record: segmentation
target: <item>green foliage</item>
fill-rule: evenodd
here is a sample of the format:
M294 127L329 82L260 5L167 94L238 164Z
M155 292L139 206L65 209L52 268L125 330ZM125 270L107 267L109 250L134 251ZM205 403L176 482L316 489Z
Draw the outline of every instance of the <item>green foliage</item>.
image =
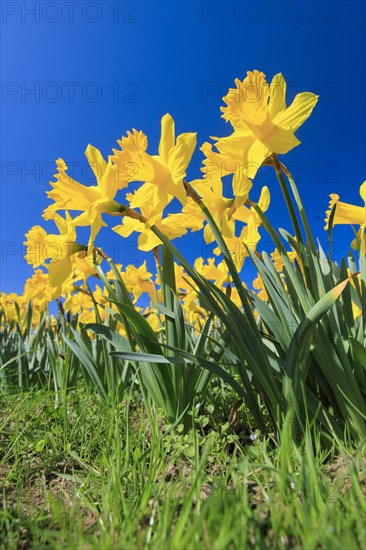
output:
M11 393L20 389L25 391L35 388L52 388L57 392L65 388L69 388L74 386L79 376L79 362L62 339L60 334L71 335L73 330L78 326L77 316L68 319L60 313L55 321L51 321L45 313L36 327L32 328L33 309L30 301L24 322L9 322L5 319L4 312L0 310L0 392L4 394Z
M115 349L111 352L112 356L130 363L136 373L147 404L151 398L157 408L163 411L166 420L173 425L183 424L185 432L192 427L191 410L196 398L204 396L211 374L201 368L204 361L211 366L211 372L221 373L223 377L235 384L235 380L216 364L222 359L224 352L220 345L221 338L218 333L212 336L212 316L209 316L199 336L195 330L185 321L182 307L175 293L175 278L173 257L167 248L163 247L163 258L162 267L159 271L164 300L164 304L154 304L157 313L163 315L165 321L159 334L155 334L149 323L134 307L121 277L112 260L108 260L115 275L115 279L113 285L108 281L100 267L97 270L108 291L108 298L116 306L118 313L110 312L113 317L123 323L128 338L130 350ZM93 330L102 331L102 326L87 326ZM113 345L113 338L108 340Z
M5 548L190 548L362 548L365 536L364 463L364 445L351 453L336 440L326 452L322 449L319 432L307 433L301 446L294 444L289 431L283 433L279 447L267 438L243 439L240 433L225 424L223 416L214 417L207 409L199 414L209 418L205 430L193 430L189 433L167 433L156 418L147 419L138 393L131 393L123 403L107 402L80 389L65 395L63 401L55 405L53 392L35 391L4 398L0 427L0 470L2 490L2 508L0 512L0 547ZM222 411L225 405L217 395L209 410ZM236 425L239 430L243 421L239 417Z
M258 206L253 205L275 245L283 263L284 278L280 277L268 255L264 252L261 259L248 250L263 281L268 297L267 303L243 286L227 246L211 215L202 203L200 205L216 239L242 302L241 310L224 293L196 272L175 247L155 226L151 227L163 244L182 265L200 290L202 305L216 316L222 326L222 337L226 343L222 351L229 355L237 373L236 386L219 365L220 371L212 368L211 362L202 358L199 363L202 368L215 371L218 376L230 383L245 402L260 429L265 432L273 430L279 434L286 418L291 418L294 432L302 433L316 422L330 436L358 439L366 435L365 370L362 354L366 340L366 329L364 321L364 302L366 278L366 261L364 256L360 257L360 282L355 278L354 286L348 285L350 279L344 259L339 267L331 258L327 258L320 246L316 249L303 206L293 178L286 170L302 224L301 228L282 173L277 175L295 228L296 238L282 229L278 234ZM348 262L351 277L357 275L355 257L350 252ZM270 424L264 424L260 403L266 406L271 420ZM290 259L285 243L296 252L297 258L293 263ZM176 356L188 357L185 351L174 347ZM363 311L359 316L354 314L352 302ZM259 321L255 319L254 311L259 312ZM331 228L329 234L331 244Z
M321 428L323 444L328 445L332 437L356 442L366 436L366 363L365 358L366 328L365 320L366 260L361 254L359 264L352 253L338 265L315 244L298 191L291 175L284 167L293 196L292 200L283 172L276 172L293 223L295 236L280 228L277 232L257 205L252 205L273 242L283 267L283 273L279 274L272 259L264 252L260 255L247 250L262 280L268 297L265 302L244 286L225 242L210 213L201 200L200 205L224 258L241 302L241 308L226 293L200 275L157 227L150 227L163 243L157 251L162 303L152 303L160 327L157 333L134 305L118 269L108 260L114 276L113 281L107 279L100 266L96 268L107 292L110 308L94 302L96 322L85 325L78 323L77 317L65 316L61 309L53 327L44 315L38 326L32 330L32 306L31 302L23 322L7 323L1 312L0 380L2 393L9 393L15 389L54 388L58 400L60 391L66 392L78 384L98 393L104 401L123 398L131 382L139 387L148 411L153 404L174 430L182 424L184 434L193 427L192 410L196 403L204 398L213 376L229 386L245 404L257 428L264 434L274 433L279 438L285 422L290 423L292 436L301 438L314 424ZM175 286L174 259L181 264L198 289L200 303L207 313L206 322L200 331L187 323ZM332 251L332 226L334 211L330 217L329 242ZM296 254L295 260L289 256L288 247ZM102 323L100 313L102 306L106 314ZM119 334L122 325L126 336Z

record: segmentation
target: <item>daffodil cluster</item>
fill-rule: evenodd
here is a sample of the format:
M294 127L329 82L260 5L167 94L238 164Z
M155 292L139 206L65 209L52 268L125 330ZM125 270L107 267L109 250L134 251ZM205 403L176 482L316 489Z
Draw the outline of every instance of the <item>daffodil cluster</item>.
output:
M48 231L38 224L26 233L26 261L36 269L33 277L28 280L22 298L2 294L1 303L11 318L15 316L15 301L22 309L30 298L44 312L50 300L63 297L65 308L79 315L84 322L92 321L94 300L101 305L107 305L105 288L97 285L92 296L87 280L91 277L97 277L96 266L102 262L103 255L96 246L96 238L101 229L107 227L108 215L113 221L111 229L124 240L136 233L138 248L154 257L161 241L154 230L155 227L171 241L188 233L202 231L205 244L210 245L217 240L204 212L209 212L239 272L243 269L247 257L252 251L259 256L262 219L258 212L266 213L270 205L270 192L267 186L257 189L253 181L260 167L278 162L277 155L287 153L301 143L294 134L310 115L319 97L309 91L297 94L290 106L286 105L286 83L281 73L275 75L269 85L263 72L249 71L243 80L235 79L235 86L223 97L222 117L231 127L227 136L212 138L212 143L204 142L200 148L203 154L201 177L191 180L186 176L198 141L194 132L176 134L175 123L170 113L161 118L161 135L157 150L149 144L147 135L141 130L131 129L117 141L117 146L106 159L97 148L88 144L85 153L95 178L95 184L90 186L77 181L69 175L66 163L60 157L56 162L57 171L47 195L52 202L44 209L43 218L55 228ZM141 266L117 266L135 304L143 296L151 302L162 300L160 283L148 269L145 261ZM193 324L200 324L206 314L198 299L198 290L180 265L175 265L177 293L183 305L186 317ZM331 195L330 209L327 213L326 223L335 204L334 224L352 223L360 226L352 246L365 252L365 208L340 202L338 195ZM220 259L222 248L213 244L213 257L196 259L194 267L197 272L223 290L232 282L226 263ZM159 329L160 317L145 305L140 309L155 329ZM90 227L88 243L81 244L77 238L77 228ZM252 285L267 300L267 294L259 275ZM276 268L284 278L280 254L276 250L272 256ZM229 292L231 299L241 307L236 286ZM366 181L359 190L366 205ZM296 251L289 252L290 261L296 261ZM257 200L253 202L252 191Z

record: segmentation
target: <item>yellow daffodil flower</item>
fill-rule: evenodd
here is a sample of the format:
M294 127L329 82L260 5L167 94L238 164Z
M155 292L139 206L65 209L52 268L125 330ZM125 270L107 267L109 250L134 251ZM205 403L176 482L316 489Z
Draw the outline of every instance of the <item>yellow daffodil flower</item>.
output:
M199 304L198 296L191 292L187 294L184 298L184 302L183 304L185 317L189 324L193 326L197 331L200 331L205 320L207 316L207 312Z
M13 293L8 294L1 292L0 295L0 309L4 311L5 315L6 322L11 322L13 321L18 322L23 320L27 305L28 301L24 296ZM16 303L19 309L20 319L18 317L17 307L15 306Z
M160 314L155 310L150 308L151 307L147 307L144 309L141 308L141 315L143 315L150 325L154 331L154 332L158 332L163 326L164 328L164 316Z
M23 321L26 313L29 302L32 301L32 326L37 326L43 314L48 312L48 305L54 298L55 288L51 286L48 274L37 268L30 278L27 279L24 286L23 294L20 296L14 293L7 295L3 293L0 296L0 308L5 310L7 321ZM20 318L19 320L15 303L17 304L20 312Z
M64 303L64 307L65 311L69 311L75 315L77 314L79 322L88 323L96 322L95 307L92 297L99 306L102 306L98 308L99 316L103 322L106 318L107 314L103 306L107 306L113 309L115 306L108 301L105 296L109 292L97 285L96 286L91 296L89 292L79 288L75 293L76 288L74 287L72 294L67 297Z
M235 210L232 216L234 220L236 220L244 223L248 223L250 218L254 217L258 226L261 224L261 220L259 216L252 207L248 207L244 205L239 208ZM261 193L257 204L264 214L268 210L270 203L270 192L267 186L262 186Z
M184 133L175 138L175 132L174 119L168 113L161 119L161 137L157 155L152 156L147 153L148 140L146 135L140 131L127 132L127 136L118 141L121 150L113 149L114 154L113 161L123 169L127 164L135 167L135 172L129 181L140 181L145 182L135 194L131 204L131 208L140 208L150 204L152 207L149 215L154 216L162 211L172 198L176 197L183 206L186 202L186 194L183 181L189 163L196 145L196 133Z
M187 274L182 266L174 263L177 295L182 297L186 296L191 293L197 299L198 290L192 278Z
M243 167L242 157L241 153L235 157L230 150L228 154L221 152L213 151L213 145L205 141L199 149L204 153L205 157L203 161L203 166L202 171L207 175L216 174L222 177L235 173L239 169Z
M153 274L147 271L146 260L141 266L137 267L133 265L128 265L126 269L122 274L122 277L127 289L133 296L134 302L138 300L142 294L146 292L150 297L150 299L154 299L155 286L152 280Z
M268 295L264 285L263 280L259 274L254 281L252 283L253 288L258 291L257 294L260 299L264 301L268 301Z
M366 181L364 181L360 187L360 196L364 202L364 206L357 206L342 202L339 201L339 195L335 194L330 194L329 210L326 211L326 215L325 222L326 222L325 229L328 229L329 218L334 204L337 204L333 221L333 225L342 224L352 224L360 226L356 237L352 242L351 245L353 249L359 249L364 255L366 252L366 236L365 232L366 228Z
M205 266L203 258L197 258L194 264L194 267L199 274L215 283L215 285L222 289L224 284L229 282L231 280L227 265L224 261L220 262L216 267L214 258L209 258Z
M47 309L48 304L54 299L55 289L50 283L49 274L44 272L40 269L36 269L31 277L27 279L24 288L23 295L27 302L32 301L34 306L42 311Z
M106 277L109 281L114 281L116 277L114 272L111 268L109 271L105 273ZM114 265L121 277L122 277L123 272L122 271L122 264L118 263Z
M69 277L73 269L73 258L74 254L80 251L83 247L75 242L76 238L76 233L73 221L67 211L65 220L59 214L54 214L54 221L59 231L59 234L48 234L41 226L33 226L26 235L27 240L23 243L26 247L26 253L25 257L28 263L35 268L42 265L48 269L50 285L60 289L60 285ZM48 259L52 260L49 264L45 263Z
M99 265L102 261L102 257L93 253L89 254L83 250L74 256L73 260L73 265L72 282L73 284L81 280L85 285L88 278L93 276L97 276L95 262Z
M97 180L97 185L87 186L76 181L67 174L67 166L61 158L56 161L58 170L55 176L57 182L49 182L53 189L46 193L54 202L44 210L43 216L46 220L53 219L55 213L60 210L70 210L83 211L73 221L74 226L91 226L91 230L89 242L89 252L101 227L107 225L102 219L102 213L116 214L122 206L114 200L118 190L127 186L127 173L118 172L118 168L112 162L111 157L106 162L98 149L88 144L85 154Z
M177 295L182 302L185 317L188 323L195 327L197 331L200 329L202 319L204 323L206 316L206 311L199 305L198 290L190 276L184 271L183 267L175 263L175 272Z
M140 233L138 240L138 247L140 250L145 252L153 250L158 245L162 244L160 240L149 227L150 224L145 224L136 219L125 217L122 224L111 229L119 235L126 238L134 232ZM177 227L175 222L173 216L169 216L164 219L161 216L157 216L150 221L170 240L181 236L186 233L186 230L181 227Z
M214 219L216 224L223 235L230 238L234 233L234 222L228 218L229 209L233 201L222 196L223 188L221 178L211 178L210 181L200 180L195 180L190 183L197 193L201 196L204 203ZM207 223L205 224L205 217L199 206L191 198L187 204L182 210L181 221L194 231L200 229L204 226L204 238L206 243L209 244L215 240L211 229Z
M273 264L276 270L280 273L283 271L284 263L280 254L277 248L276 248L272 254L271 252L271 257L273 261ZM296 251L292 250L287 252L287 255L291 263L294 263L296 259L297 261L301 266L301 261Z
M78 315L78 321L86 324L95 322L96 319L95 314L93 301L91 297L88 293L82 292L74 292L73 294L68 296L64 303L64 308L66 312L70 312L74 315Z
M232 183L235 199L228 199L223 196L223 185L221 177L217 175L207 176L203 179L193 180L190 184L199 195L211 214L217 226L224 237L231 238L234 236L235 228L235 223L233 218L233 214L248 198L252 183L250 180L242 176L242 170L238 170L234 175ZM193 199L188 198L187 204L183 208L181 214L174 215L174 220L176 223L176 227L186 227L196 232L204 227L204 238L206 243L209 244L215 240L211 229L206 222L205 216L200 207Z
M260 240L261 236L258 230L258 225L256 216L253 214L248 217L247 224L242 229L239 237L224 238L229 251L235 263L237 271L240 272L243 267L245 259L248 255L247 246L250 250L255 251ZM215 255L220 256L221 254L221 249L217 246L213 251Z
M163 211L154 216L150 216L153 208L152 204L149 206L141 206L140 208L143 216L147 219L146 224L135 218L124 216L121 224L112 228L117 234L125 238L129 237L134 232L140 233L138 240L138 248L143 251L151 251L157 246L162 244L160 240L151 229L151 226L154 225L170 240L184 235L187 231L183 225L177 222L179 219L179 215L170 215L165 218L162 217ZM135 195L133 194L127 194L128 200L132 203Z
M231 123L234 131L229 137L221 138L214 138L218 153L213 152L211 146L207 143L201 148L206 155L205 168L207 172L207 163L216 163L226 174L233 173L238 165L243 166L246 174L250 179L254 178L258 169L267 158L273 153L284 154L300 144L294 133L310 115L318 99L315 94L308 92L297 94L292 104L287 108L285 99L286 91L286 83L281 73L276 75L269 86L266 81L264 73L255 70L247 72L247 77L242 81L235 79L236 88L229 89L228 93L223 99L227 106L221 108L223 118Z
M244 205L237 209L236 209L232 215L232 219L246 224L242 229L239 236L224 237L227 247L235 262L237 271L239 271L243 268L244 262L248 254L247 246L250 250L255 251L261 236L258 229L261 224L261 220L259 216L256 212L253 207L248 207ZM265 185L261 191L260 197L257 204L263 212L266 212L269 207L270 201L270 195L269 190ZM221 255L221 249L218 247L213 250L215 255Z

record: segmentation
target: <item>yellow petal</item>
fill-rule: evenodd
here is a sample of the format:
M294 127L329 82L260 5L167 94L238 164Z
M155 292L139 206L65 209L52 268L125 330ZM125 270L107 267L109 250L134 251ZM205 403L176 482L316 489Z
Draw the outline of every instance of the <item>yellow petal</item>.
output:
M166 183L166 192L172 196L176 197L180 201L183 206L187 203L187 196L185 188L182 180L176 183L171 179ZM154 214L161 210L161 213L163 209L169 201L168 195L165 200L168 202L165 202L164 206L159 210L154 209ZM162 192L160 196L165 196Z
M255 250L256 247L261 237L258 231L258 225L255 216L252 216L248 221L248 226L244 227L241 233L241 239L251 250Z
M149 175L153 175L154 169L150 167L150 162L151 157L146 153L148 143L146 135L141 131L137 131L133 129L132 133L128 131L127 136L123 136L118 142L122 150L113 149L114 154L111 159L117 166L118 173L117 178L119 185L117 188L122 189L131 181L149 181L149 179L144 177L146 170L150 168Z
M175 216L175 220L178 226L186 227L193 231L197 231L203 228L205 217L199 206L191 199L189 198L186 205L182 208L182 213L180 214L168 215L171 216Z
M96 274L96 272L93 255L91 254L84 257L77 255L73 256L75 277L78 278L82 278L84 281L91 276ZM97 256L96 260L99 265L103 259L99 256Z
M185 218L180 215L182 214L173 214L161 221L161 229L166 235L169 239L173 239L181 236L187 233L186 225L179 222Z
M221 217L220 218L220 222L222 223L217 224L221 230L223 236L229 238L230 238L234 237L235 225L235 223L233 219L228 220L228 215L225 211Z
M214 240L214 237L211 229L207 223L204 228L204 239L207 244L211 244Z
M92 249L95 242L96 237L102 227L107 227L107 225L102 219L101 215L99 213L95 218L91 226L90 236L88 244L88 254L92 254Z
M52 219L56 211L64 209L85 211L92 202L101 198L101 194L97 186L84 186L72 178L66 173L67 167L65 163L60 158L57 162L58 172L55 176L56 178L56 182L49 182L53 189L47 193L48 197L55 202L45 209L43 215L44 219Z
M161 137L158 151L160 157L164 163L164 164L168 164L169 155L171 150L175 144L175 126L174 121L170 114L167 114L162 117L161 124Z
M142 232L145 228L145 224L136 219L131 218L127 216L123 218L123 223L120 225L114 227L111 229L121 236L126 238L130 236L134 232Z
M133 132L127 131L127 136L122 136L121 140L117 141L120 146L122 151L114 150L113 151L119 154L126 153L130 154L142 151L146 151L148 144L147 136L141 131L137 131L135 128L131 131Z
M150 213L153 208L159 201L159 191L158 186L151 183L145 183L137 189L131 198L130 203L131 208L141 208L144 212L145 217L149 217Z
M298 129L310 115L318 100L318 96L310 92L303 92L296 95L292 104L285 110L275 116L273 121L278 125L290 127L294 132Z
M123 178L119 179L119 174L118 165L112 163L112 157L109 156L108 163L104 172L98 183L101 192L104 197L110 200L114 199L117 193L117 191L127 186L128 182Z
M234 174L232 183L234 196L236 197L238 196L242 198L244 204L248 197L253 184L251 180L247 178L242 168L238 168Z
M60 235L48 234L45 239L45 255L49 258L56 261L64 259L65 257L69 257L72 253L72 243L66 241L64 236Z
M264 185L261 191L260 197L258 201L258 206L261 208L262 212L266 212L268 210L270 203L270 192L268 187Z
M99 150L90 144L86 148L85 154L91 167L93 171L97 181L102 177L105 171L107 164Z
M75 231L72 227L72 223L73 221L69 213L66 210L65 217L66 218L64 218L58 214L54 214L53 220L57 227L61 235L65 235L69 233L73 233L74 239L76 236Z
M82 227L89 226L91 222L90 219L89 215L89 211L88 210L77 216L75 217L72 222L75 227Z
M243 156L243 152L250 148L253 143L255 138L252 132L248 131L243 131L235 131L231 136L219 139L215 144L215 146L221 154L225 155L234 160L239 160L237 161L242 162Z
M274 124L271 134L265 138L261 140L263 144L267 147L269 151L273 153L284 154L286 153L301 143L295 136L292 130L288 127L281 126Z
M354 240L352 241L351 246L352 248L356 250L360 250L361 254L366 254L366 221L365 223L361 225Z
M204 179L211 188L216 197L222 197L223 193L223 186L221 177L217 175L212 177L207 174L206 174Z
M190 182L189 183L200 196L205 201L209 201L212 195L211 183L214 178L213 176L205 175L204 179L197 179ZM217 187L221 188L221 193L218 193L218 196L222 195L222 184ZM218 178L220 182L221 182L221 178Z
M230 155L218 153L212 150L212 144L206 142L201 146L200 150L204 153L205 157L203 161L203 166L202 171L209 177L218 175L216 176L222 177L226 175L234 173L238 165L242 161L241 152L239 152L239 156L238 161Z
M144 216L149 219L163 212L164 208L169 204L173 197L173 192L169 195L166 189L170 188L166 184L162 189L160 186L149 183L145 183L136 191L130 204L131 208L140 208ZM171 191L176 191L175 186ZM173 181L170 186L174 186Z
M272 118L278 114L286 109L286 99L285 101L286 93L286 83L282 74L280 73L273 77L270 87L270 96L269 111Z
M252 214L251 210L245 206L242 206L236 210L233 215L232 214L233 219L240 221L247 224Z
M73 266L69 256L57 260L53 260L49 265L48 268L50 284L55 287L59 287L67 278L71 273Z
M141 234L138 239L138 248L143 251L147 252L152 250L157 246L161 244L162 244L159 238L150 230L143 233Z
M184 178L186 174L186 170L192 157L196 144L196 133L185 133L178 136L176 144L170 151L168 166L173 178L175 182L181 182Z
M247 153L247 159L245 164L245 168L246 174L250 179L254 179L255 175L265 159L273 152L260 140L255 140L251 146Z

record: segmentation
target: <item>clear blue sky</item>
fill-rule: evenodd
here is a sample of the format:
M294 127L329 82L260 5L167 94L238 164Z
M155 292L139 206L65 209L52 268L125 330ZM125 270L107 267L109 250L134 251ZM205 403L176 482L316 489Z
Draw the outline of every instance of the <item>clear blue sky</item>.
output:
M297 133L303 144L287 154L286 163L294 170L315 233L326 243L323 219L330 192L337 192L344 201L359 203L358 189L365 176L365 1L248 1L244 2L158 1L38 1L18 2L2 0L2 43L1 258L1 290L21 292L25 280L33 271L22 259L24 234L32 225L41 224L52 232L53 224L43 222L40 213L49 202L45 194L54 173L54 162L59 156L74 167L73 176L85 183L91 182L83 152L89 142L108 154L122 134L133 127L147 132L152 152L157 148L161 116L168 112L174 117L178 132L197 131L199 145L211 135L227 135L229 130L220 116L221 98L236 77L244 78L247 70L260 69L270 78L281 71L289 85L289 100L299 91L312 91L320 94L320 100L312 116ZM97 242L123 264L141 263L146 256L104 228ZM252 195L256 199L260 185L268 183L272 193L270 217L275 226L287 226L283 203L274 180L269 180L267 171L259 178ZM192 259L204 253L203 236L176 241L187 256ZM353 235L339 228L334 237L339 251L345 250ZM189 174L191 178L198 177L202 154L197 150Z

